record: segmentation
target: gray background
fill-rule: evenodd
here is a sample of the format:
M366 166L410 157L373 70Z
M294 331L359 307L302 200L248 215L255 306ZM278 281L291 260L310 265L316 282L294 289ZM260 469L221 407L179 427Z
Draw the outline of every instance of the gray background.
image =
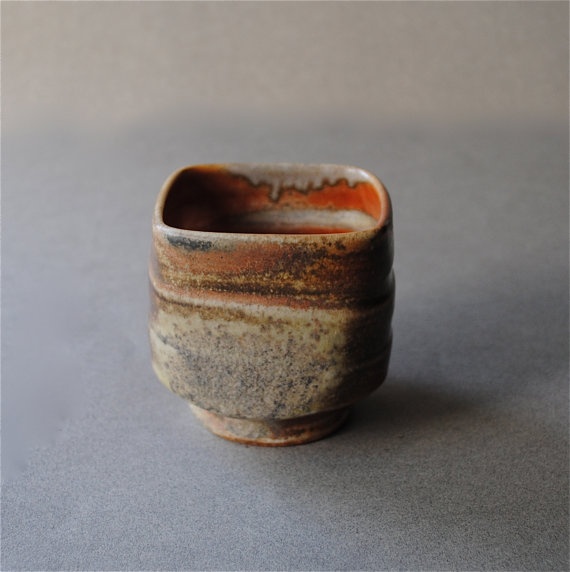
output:
M2 13L2 570L443 570L568 570L568 3L17 3L3 2ZM397 295L392 366L385 386L355 408L347 426L329 439L301 447L278 449L244 447L215 438L199 425L182 401L162 388L151 372L146 334L147 290L146 266L153 202L166 175L181 166L209 161L277 161L352 163L377 173L391 191L395 213Z

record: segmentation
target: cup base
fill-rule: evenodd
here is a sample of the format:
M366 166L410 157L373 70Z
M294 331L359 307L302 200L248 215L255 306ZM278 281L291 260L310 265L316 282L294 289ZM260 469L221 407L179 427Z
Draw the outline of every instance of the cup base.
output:
M348 408L305 416L292 419L252 420L227 417L201 408L193 404L189 404L194 414L206 428L216 435L226 439L248 445L265 446L287 446L303 444L321 439L338 429L345 421L348 415Z

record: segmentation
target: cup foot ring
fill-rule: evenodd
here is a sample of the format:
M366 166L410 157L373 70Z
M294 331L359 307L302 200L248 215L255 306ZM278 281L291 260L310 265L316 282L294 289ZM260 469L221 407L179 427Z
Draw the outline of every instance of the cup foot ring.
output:
M253 420L228 417L203 409L193 404L189 404L194 414L208 430L220 437L243 444L261 446L288 446L306 443L323 438L338 429L345 421L348 415L348 408L331 411L290 419L277 419Z

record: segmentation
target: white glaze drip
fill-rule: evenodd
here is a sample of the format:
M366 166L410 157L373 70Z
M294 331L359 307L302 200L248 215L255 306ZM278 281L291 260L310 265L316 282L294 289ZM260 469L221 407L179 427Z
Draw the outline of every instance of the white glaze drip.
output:
M255 187L264 184L271 186L270 199L277 202L283 190L287 188L293 188L301 192L306 193L312 190L321 188L326 185L333 185L344 179L352 187L359 183L367 182L374 184L369 175L361 169L331 164L319 165L307 165L282 163L274 165L254 164L230 164L226 165L227 170L233 175L246 177Z

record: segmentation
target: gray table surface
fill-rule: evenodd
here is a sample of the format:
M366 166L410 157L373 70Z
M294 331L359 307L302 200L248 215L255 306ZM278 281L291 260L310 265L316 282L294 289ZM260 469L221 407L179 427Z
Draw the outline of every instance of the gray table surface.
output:
M2 557L4 570L361 569L423 569L564 570L568 564L568 241L568 138L565 128L545 125L493 125L450 128L329 124L318 127L275 122L189 120L183 125L166 118L155 124L128 129L111 138L52 129L5 137L3 179L3 466ZM347 426L329 439L300 447L271 449L240 446L210 435L192 416L186 404L159 384L151 371L146 333L147 295L146 271L152 204L164 177L181 165L226 159L332 161L361 165L378 174L390 189L394 203L397 288L393 356L387 383L355 408Z
M568 155L568 4L564 2L416 3L2 2L2 570L568 570ZM212 436L194 419L186 404L157 382L150 366L146 329L151 211L161 184L172 171L184 165L228 161L287 161L353 164L375 172L390 189L394 207L397 290L392 361L386 384L354 408L349 423L334 436L306 446L272 449L240 446Z

